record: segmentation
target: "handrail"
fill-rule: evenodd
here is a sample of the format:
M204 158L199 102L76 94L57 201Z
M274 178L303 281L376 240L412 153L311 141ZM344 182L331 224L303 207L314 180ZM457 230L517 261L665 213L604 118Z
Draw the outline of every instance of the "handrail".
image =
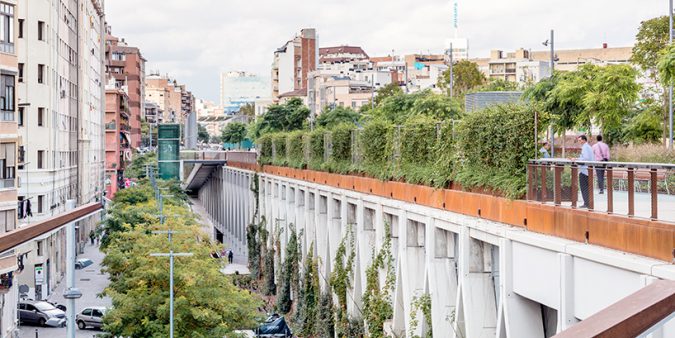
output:
M650 169L654 169L675 170L675 164L661 163L624 162L600 161L582 161L557 158L544 158L529 161L530 164L547 164L570 165L574 164L581 165L588 165L594 167L617 168L629 168Z

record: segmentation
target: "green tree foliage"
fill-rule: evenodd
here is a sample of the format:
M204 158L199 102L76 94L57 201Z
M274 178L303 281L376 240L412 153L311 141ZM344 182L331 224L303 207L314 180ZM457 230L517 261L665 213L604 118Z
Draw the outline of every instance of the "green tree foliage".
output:
M246 125L240 122L232 122L227 124L222 131L221 136L221 140L226 143L231 143L236 144L241 142L245 139L246 135Z
M514 91L518 90L518 85L517 83L498 78L492 78L484 85L480 86L477 90L479 92L484 92L505 91Z
M477 64L467 60L461 60L463 61L456 62L453 67L453 93L455 97L463 98L465 93L482 85L486 81L485 76L481 73ZM438 80L437 85L440 89L447 91L448 95L450 92L450 71L448 68Z
M659 58L658 62L657 67L659 73L660 81L663 86L668 86L674 83L675 77L675 45L670 45L661 52Z
M309 169L316 170L320 170L324 161L324 150L325 138L326 130L322 128L318 128L309 133L309 157L310 157L308 165Z
M378 106L386 99L390 97L397 96L405 94L404 93L400 86L396 83L391 83L384 86L377 90L374 100L375 105ZM365 105L369 107L371 105Z
M331 128L336 126L340 124L346 123L354 125L360 118L360 114L349 108L338 106L319 115L316 120L317 126L322 127Z
M288 164L292 167L301 169L305 167L305 156L304 151L305 141L307 134L305 131L298 130L292 132L288 134L287 141L287 150Z
M669 36L668 31L669 27L668 16L661 16L641 22L636 38L636 42L632 50L631 61L640 67L643 71L656 69L660 54L664 48L668 45L668 40ZM653 74L656 76L659 74Z
M210 136L206 128L202 124L198 123L198 140L203 143L209 143L210 139Z
M363 297L363 314L367 329L371 338L381 338L385 337L384 328L384 322L393 317L392 296L394 289L395 282L394 265L394 259L391 252L391 228L390 224L385 224L385 233L382 246L378 252L373 249L373 257L371 265L366 270L366 285ZM381 274L384 274L384 285L380 284Z
M157 165L157 156L155 152L147 152L149 153L141 154L137 153L133 155L132 161L126 168L124 173L125 177L138 179L146 177L146 166L150 165L156 167Z
M254 125L256 129L251 132L252 136L256 138L265 133L283 131L291 131L305 128L310 111L303 103L301 99L297 98L293 98L283 104L268 106L268 112L258 119L261 120Z
M359 133L359 146L363 153L363 170L371 176L382 178L387 178L389 171L389 166L387 161L391 159L391 138L393 130L393 125L386 121L377 119L372 121L364 126L363 130Z
M625 125L623 132L623 140L632 142L637 144L650 143L659 143L663 130L663 126L661 118L661 113L662 109L659 104L651 100L648 100L639 106L639 110L630 117L624 125Z
M255 105L252 103L248 103L241 107L240 108L238 114L244 116L248 116L246 117L253 118L255 115Z
M323 166L333 172L346 173L351 169L352 153L352 134L354 127L348 124L341 124L332 129L330 133L330 138L332 147L327 163Z
M291 230L286 248L286 256L282 268L282 274L280 291L277 298L277 303L276 307L279 312L285 314L290 312L292 307L291 294L297 295L299 292L299 266L301 259L298 237L294 226L291 223L289 227Z
M404 123L409 117L420 115L429 116L434 118L443 120L457 118L461 115L461 110L460 106L457 102L445 95L435 94L428 90L416 93L396 95L388 97L381 102L375 110L367 112L371 118L381 118L397 124Z
M110 277L110 284L102 293L112 299L113 306L104 318L104 330L115 336L142 337L167 337L169 329L168 259L149 256L153 252L169 252L169 243L164 235L153 235L150 230L180 230L173 237L172 250L193 253L192 257L177 258L174 271L176 335L186 337L210 337L230 335L235 330L253 328L258 320L257 306L260 302L256 298L234 286L230 278L220 272L220 264L209 255L217 248L200 229L192 213L180 199L168 200L164 207L166 213L178 216L168 218L165 225L160 225L156 213L154 195L148 183L142 183L139 187L123 190L115 197L110 211L112 217L127 217L122 222L127 231L111 232L106 229L110 241L104 248L106 255L103 264Z
M421 183L429 185L433 185L434 172L438 169L433 164L437 157L435 150L437 139L437 127L440 127L436 120L426 116L417 116L409 119L401 126L400 159L398 174L408 182L413 183Z

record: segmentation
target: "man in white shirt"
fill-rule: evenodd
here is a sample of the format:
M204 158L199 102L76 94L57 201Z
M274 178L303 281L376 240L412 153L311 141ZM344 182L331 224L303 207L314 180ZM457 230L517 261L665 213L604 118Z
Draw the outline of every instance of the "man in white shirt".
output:
M584 165L579 165L579 183L582 196L584 203L580 208L588 208L589 192L588 166ZM581 155L576 161L594 161L595 159L594 153L592 147L588 144L588 140L586 135L580 135L576 140L582 145L581 150Z

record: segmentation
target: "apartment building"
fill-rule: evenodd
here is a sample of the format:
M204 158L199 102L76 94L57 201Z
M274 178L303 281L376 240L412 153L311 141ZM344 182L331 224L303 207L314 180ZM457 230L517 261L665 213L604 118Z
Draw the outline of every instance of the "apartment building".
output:
M18 133L16 89L17 78L21 76L18 64L16 43L18 22L17 15L17 0L1 0L0 5L0 137L0 234L13 231L17 226L17 168L18 160L17 151L21 143ZM16 304L18 297L17 275L22 273L23 267L18 264L22 257L21 252L13 250L9 252L0 253L0 304ZM0 337L10 337L16 326L16 306L3 307L0 316Z
M191 93L187 91L185 85L179 85L177 81L165 75L151 74L145 77L145 100L157 104L159 108L164 114L162 120L166 123L180 123L182 116L187 115L194 106L194 97Z
M316 32L314 28L301 29L301 32L292 39L288 41L274 52L274 57L272 67L272 98L277 102L281 94L306 89L308 84L308 73L315 70L317 65L316 54L317 43L316 38Z
M17 86L19 134L22 141L18 166L20 185L18 193L19 223L23 225L57 215L78 205L100 200L103 192L100 187L103 180L103 64L104 18L102 0L33 0L17 2L17 46L19 79ZM65 229L59 228L19 247L22 264L27 271L18 276L18 284L29 286L28 298L41 299L47 298L65 273ZM78 222L76 235L81 245L88 233L97 223L96 218Z
M252 103L257 99L269 97L270 93L270 79L254 74L242 71L231 71L220 74L220 106L225 108L229 111L236 112L243 105L247 103Z
M116 192L120 189L124 188L124 171L128 163L130 163L132 157L131 144L131 120L132 116L129 97L126 91L117 87L112 78L111 81L106 87L105 98L105 131L106 135L105 140L105 189L108 197L113 198Z
M111 34L111 29L108 25L107 31L105 52L106 58L106 72L108 76L115 79L115 87L123 89L127 92L129 100L131 131L130 134L132 147L137 148L141 146L141 123L144 119L145 109L145 61L138 47L133 47L128 45L125 39L116 37Z
M480 70L489 78L495 78L523 84L536 82L550 75L550 51L532 51L521 48L511 52L505 52L501 50L492 50L489 58L474 58L469 60L478 64ZM587 63L599 65L618 64L628 64L632 53L632 47L617 47L611 48L605 44L600 48L555 50L556 57L555 70L560 71L573 71Z

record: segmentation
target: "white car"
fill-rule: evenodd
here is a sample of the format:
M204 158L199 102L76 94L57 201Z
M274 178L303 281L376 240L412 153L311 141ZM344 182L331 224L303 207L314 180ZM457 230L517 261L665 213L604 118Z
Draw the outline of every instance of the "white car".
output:
M76 323L79 329L83 330L89 327L96 329L102 328L103 324L103 317L107 309L104 307L87 307L80 312L76 316Z

